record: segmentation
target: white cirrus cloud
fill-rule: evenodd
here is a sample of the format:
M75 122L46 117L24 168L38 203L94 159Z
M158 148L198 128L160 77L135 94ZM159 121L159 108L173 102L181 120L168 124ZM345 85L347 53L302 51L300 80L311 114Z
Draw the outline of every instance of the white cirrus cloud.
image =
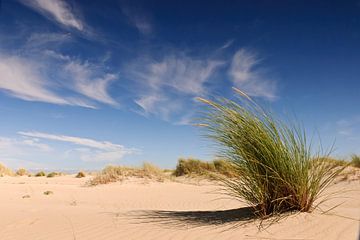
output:
M44 32L42 33L32 33L28 38L25 45L25 49L30 50L34 49L37 50L41 49L43 47L47 47L51 45L52 48L54 48L54 45L58 45L62 44L71 40L71 34L67 33L66 33Z
M77 17L72 8L66 1L60 0L20 0L20 2L38 12L46 17L51 20L56 22L62 26L75 29L79 31L84 31L85 25L82 20Z
M37 138L55 141L65 142L81 146L80 148L74 148L67 151L67 155L77 156L84 161L100 161L111 162L120 160L127 155L136 154L140 152L138 149L132 148L127 148L122 145L112 143L108 141L98 141L93 139L62 135L58 135L32 131L33 132L21 132L21 131L17 133L23 136L39 139Z
M93 106L78 98L65 98L55 93L52 89L52 84L47 81L46 77L42 75L43 70L39 64L29 59L21 57L14 56L0 55L0 89L9 95L23 100L43 102L61 105L69 105L80 106L90 108L94 108Z
M43 143L40 143L38 139L23 138L5 137L0 136L0 159L1 163L6 164L6 166L14 168L20 168L20 167L44 169L44 165L33 161L38 159L44 156L53 156L55 150L48 145Z
M117 75L110 73L105 73L97 71L97 66L90 64L87 62L84 63L80 61L69 59L64 66L64 69L69 75L73 81L73 90L93 100L115 106L119 104L108 94L109 86L113 81L117 79Z
M356 135L360 130L360 116L358 115L359 116L354 116L347 119L342 119L337 121L336 124L337 133L340 135L347 137L352 137Z
M136 28L140 33L144 35L148 35L152 33L153 31L153 25L151 22L150 18L143 11L139 9L135 9L128 6L122 8L122 11L124 15L128 18L130 24Z
M234 55L232 59L230 67L228 73L233 84L238 88L242 90L251 96L262 97L271 100L277 99L276 98L277 87L276 82L266 78L262 72L257 66L262 62L255 53L250 51L246 49L239 49Z
M18 57L8 57L1 54L0 61L0 89L7 91L9 94L24 100L33 101L39 101L58 104L68 104L68 102L64 99L52 92L47 89L48 87L47 83L41 75L39 70L39 66L25 59Z
M1 156L2 156L10 152L12 153L17 152L19 155L21 152L25 152L29 150L30 148L39 150L44 152L48 152L52 151L52 149L49 145L42 143L40 143L38 139L34 138L30 139L26 138L22 139L10 138L4 137L0 137L0 144Z
M60 74L62 78L66 79L64 86L70 90L78 93L92 100L107 104L114 106L118 106L120 104L110 96L109 92L110 84L118 79L118 75L113 73L109 73L103 69L104 59L101 59L100 63L91 63L88 61L83 61L79 59L50 50L45 50L43 54L56 60L60 70Z
M136 61L127 66L127 70L130 74L130 78L134 80L138 86L135 95L135 103L139 105L146 113L157 115L163 118L168 118L172 112L178 112L182 110L184 101L189 101L196 96L206 95L208 91L205 84L213 77L213 74L226 63L218 60L203 58L193 58L183 53L169 54L159 61L147 58Z

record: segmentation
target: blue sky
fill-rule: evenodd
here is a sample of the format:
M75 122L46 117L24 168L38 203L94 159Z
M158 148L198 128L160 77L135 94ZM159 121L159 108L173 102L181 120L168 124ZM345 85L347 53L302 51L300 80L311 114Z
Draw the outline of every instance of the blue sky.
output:
M232 86L238 87L283 118L295 118L302 122L310 135L320 135L325 149L335 143L333 155L343 157L360 152L360 1L204 1L114 1L2 0L0 10L0 161L11 167L58 169L96 169L108 164L138 165L145 161L152 162L163 167L174 167L178 158L191 156L208 160L213 158L216 150L211 143L202 137L202 132L191 124L203 106L194 100L198 96L208 98L216 96L233 97Z

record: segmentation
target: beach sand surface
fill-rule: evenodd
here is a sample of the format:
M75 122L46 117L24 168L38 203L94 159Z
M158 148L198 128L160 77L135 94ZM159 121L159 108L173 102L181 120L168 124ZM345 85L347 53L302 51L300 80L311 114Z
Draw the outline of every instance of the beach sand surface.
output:
M260 221L247 221L250 216L248 210L245 205L218 192L219 187L209 181L190 181L193 183L167 181L163 182L154 182L142 179L131 179L121 182L91 187L84 186L89 177L79 179L71 175L51 178L41 177L0 177L1 214L0 223L0 240L73 240L118 239L131 240L152 239L156 240L167 239L202 239L206 240L233 239L265 239L269 240L292 239L330 239L354 240L359 239L360 199L360 181L343 181L333 185L326 193L340 191L336 198L330 200L320 206L323 211L335 206L340 205L326 213L322 213L319 208L312 213L291 214L271 224L267 221L263 222L263 227L259 229ZM43 193L47 191L52 191L47 196Z

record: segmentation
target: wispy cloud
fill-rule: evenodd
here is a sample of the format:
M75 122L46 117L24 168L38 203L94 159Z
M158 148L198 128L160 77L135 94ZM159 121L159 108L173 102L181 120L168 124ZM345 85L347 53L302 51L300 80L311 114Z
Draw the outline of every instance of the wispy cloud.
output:
M163 117L167 119L172 112L183 110L183 101L191 101L192 97L207 94L206 84L211 78L214 73L225 62L217 60L204 58L193 58L183 53L177 53L166 56L161 60L157 61L150 58L138 60L129 65L127 69L130 73L130 77L134 79L138 83L137 96L135 101L145 112Z
M225 45L223 45L218 49L220 50L224 50L232 46L234 42L234 39L230 39L232 40L228 40L228 41L223 44Z
M79 31L85 31L85 25L83 21L75 15L73 8L66 2L62 0L20 0L21 4L22 3L43 15L49 19L59 24L64 27L71 28L75 29Z
M336 125L337 133L345 137L349 137L351 138L358 134L360 130L360 116L355 116L348 119L342 119L336 122Z
M0 61L0 89L15 97L25 100L30 101L37 101L64 105L67 104L72 104L71 102L59 96L48 89L48 84L40 73L38 65L27 60L19 57L9 57L1 54Z
M108 162L121 160L124 156L139 153L139 150L132 148L127 148L122 145L112 143L108 141L98 141L93 139L62 135L58 135L45 133L41 132L18 132L20 135L33 138L39 139L43 139L55 141L65 142L81 146L80 148L73 148L67 151L68 155L74 154L79 156L82 160L87 161L108 161Z
M232 59L231 65L228 72L231 79L234 85L247 93L248 95L258 97L263 97L272 100L276 99L277 87L276 82L273 81L265 77L261 70L258 66L261 62L261 60L255 53L250 51L246 49L239 49L234 55Z
M53 104L79 106L89 108L98 108L93 102L94 101L118 107L118 103L109 95L109 85L117 79L117 74L112 73L105 70L102 62L98 63L92 63L68 56L60 54L52 50L41 50L40 44L48 45L64 38L64 35L52 34L45 34L45 38L41 33L37 35L32 35L28 40L23 51L28 57L4 54L0 54L0 90L13 97L28 101L44 102ZM34 52L30 46L34 47Z
M37 159L43 155L50 156L54 153L54 149L52 149L48 144L40 143L38 139L32 139L24 137L20 138L0 137L0 161L10 167L15 168L25 167L34 169L35 168L40 168L44 169L44 165L40 163L33 162L34 158Z
M109 91L110 84L117 80L118 78L117 74L111 73L106 72L103 67L104 59L101 60L98 64L87 61L81 61L80 59L61 54L54 51L47 50L43 53L48 56L58 61L59 67L61 70L61 75L64 75L66 79L70 80L68 87L71 90L81 94L91 99L96 101L118 107L119 103L110 96ZM106 55L105 60L106 62Z
M49 145L42 143L40 143L38 139L35 138L31 139L26 138L22 139L8 138L4 137L0 137L0 148L3 155L6 151L14 152L13 150L20 152L28 151L30 147L31 148L46 152L48 152L52 151L52 149Z
M109 95L108 90L109 86L113 81L117 79L117 75L109 73L101 73L100 76L98 71L96 71L97 67L87 62L83 63L79 61L73 60L68 60L63 69L70 75L74 82L74 90L83 95L89 98L97 101L115 106L119 104Z
M127 6L122 8L122 10L124 14L128 19L130 24L136 28L140 33L144 35L148 35L152 33L154 28L149 16L146 15L141 9L137 8L137 9Z
M28 39L27 40L24 48L28 50L33 50L31 49L40 50L44 47L48 47L50 44L52 48L54 45L58 45L62 44L71 40L71 34L67 33L61 33L47 32L44 32L40 33L32 33Z

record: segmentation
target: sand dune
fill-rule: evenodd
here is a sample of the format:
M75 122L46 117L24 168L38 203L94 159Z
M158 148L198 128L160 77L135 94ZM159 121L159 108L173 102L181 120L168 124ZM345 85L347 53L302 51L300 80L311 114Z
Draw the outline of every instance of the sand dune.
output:
M291 215L259 231L259 222L246 222L250 212L239 202L226 198L215 191L219 188L208 182L204 182L198 185L173 182L160 183L156 182L145 183L141 180L130 180L123 183L117 183L86 188L84 184L89 178L78 179L73 176L62 176L53 178L15 177L0 177L0 194L1 198L0 211L2 216L0 220L0 240L24 239L45 240L53 239L57 240L128 239L237 239L358 239L359 235L360 203L360 181L342 182L334 185L333 191L341 190L340 198L333 199L322 206L324 210L340 203L342 204L324 215L318 210L310 214L304 213ZM52 191L54 194L44 195L44 191Z

